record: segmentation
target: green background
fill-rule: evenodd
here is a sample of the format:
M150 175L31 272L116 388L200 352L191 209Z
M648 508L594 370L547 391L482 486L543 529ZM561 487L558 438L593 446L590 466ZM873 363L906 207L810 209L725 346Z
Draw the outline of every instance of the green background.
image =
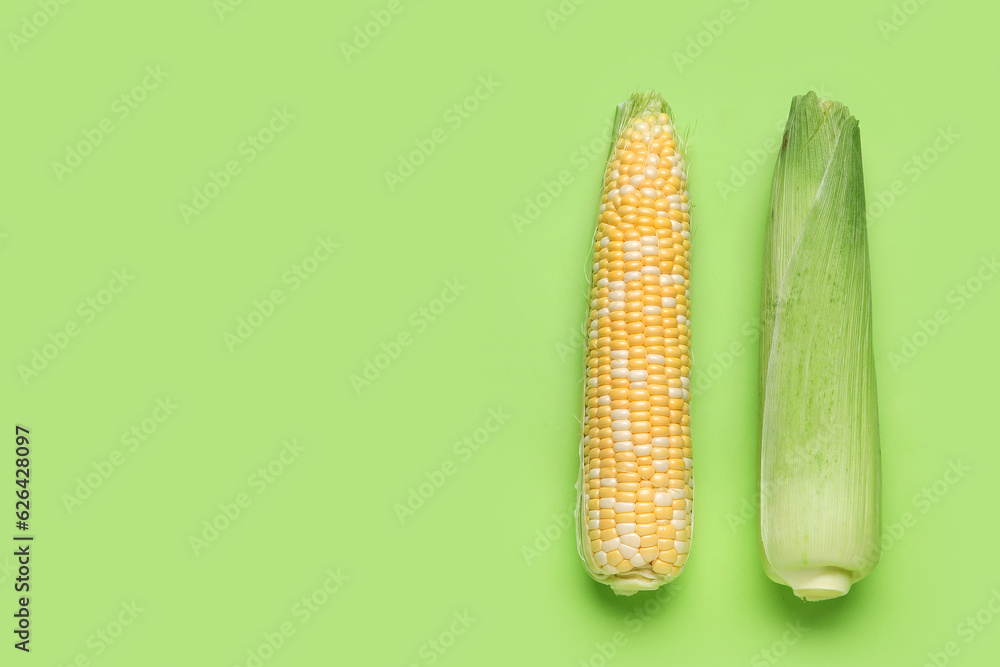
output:
M1000 247L996 210L997 6L967 1L802 3L752 0L692 3L377 1L336 8L323 3L246 1L222 11L209 0L149 4L110 0L52 3L14 0L0 11L6 38L0 274L4 335L0 404L8 435L5 534L13 535L14 424L32 429L32 652L12 649L13 556L0 557L3 663L123 665L452 665L485 664L881 665L990 664L1000 650L997 567L997 334L1000 285L989 262ZM757 318L763 232L776 149L791 97L811 89L846 103L861 122L867 186L883 458L885 549L880 566L843 599L808 605L765 578L758 559L755 522ZM698 527L685 574L661 593L619 599L585 575L568 522L577 468L585 276L609 124L616 104L644 87L662 92L688 136L693 218L694 437ZM198 214L183 213L231 161L235 172ZM68 173L52 166L82 142L86 156ZM391 187L385 178L414 154L419 166Z

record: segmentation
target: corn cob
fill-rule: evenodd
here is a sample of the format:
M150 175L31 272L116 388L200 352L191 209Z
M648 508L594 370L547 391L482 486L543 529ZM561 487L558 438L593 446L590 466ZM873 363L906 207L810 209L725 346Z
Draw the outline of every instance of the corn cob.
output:
M773 581L790 586L804 600L821 600L845 595L853 584L872 571L880 557L880 463L876 383L872 336L871 292L859 123L844 105L810 94L794 97L775 169L764 256L760 363L761 431L760 508L760 545L765 571Z
M690 364L689 297L690 222L687 178L671 111L659 95L649 92L634 95L617 109L613 144L606 168L594 245L589 313L587 320L586 386L578 529L580 553L591 576L621 595L654 589L679 575L687 559L693 526L692 455L689 414Z

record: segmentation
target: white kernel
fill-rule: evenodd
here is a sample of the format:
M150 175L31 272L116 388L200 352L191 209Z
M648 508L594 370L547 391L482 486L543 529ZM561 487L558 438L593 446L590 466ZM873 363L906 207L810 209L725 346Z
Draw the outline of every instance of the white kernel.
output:
M600 514L598 509L593 509L588 511L588 518L591 519L598 519L600 518Z
M634 131L643 132L643 133L649 131L649 126L643 121L638 121L634 124L633 129Z
M671 398L682 398L683 389L679 388L671 387L668 390L668 396Z
M690 240L690 232L686 230L682 230L681 233L682 238L687 239L685 240Z
M630 564L634 567L641 567L647 564L647 560L637 551L636 554L629 559Z
M633 452L637 457L642 456L647 456L651 455L652 451L652 444L647 444L645 445L634 445Z
M623 242L623 251L636 251L640 249L641 245L639 241L632 240Z
M628 372L629 372L627 368L613 368L610 372L610 378L615 379L624 378L628 376Z
M588 378L588 387L596 387L598 383L597 382L597 378L595 377L590 377L592 378Z
M627 376L630 381L635 383L640 382L647 380L648 376L648 372L643 369L638 369L634 370L628 371Z
M640 253L641 256L655 256L659 254L659 248L654 245L644 245L641 250Z
M683 457L683 459L682 459L684 463L685 469L689 469L692 467L693 461L691 458L687 457Z
M636 261L641 260L643 254L639 251L629 251L623 253L623 261Z
M598 335L598 331L596 328L592 328L588 333L588 337L591 339L595 339L595 340L599 337Z
M654 247L658 246L658 240L656 236L642 236L639 241L643 246L654 246Z
M609 302L623 302L625 297L625 290L610 290L608 296Z
M608 283L608 278L602 278L598 280L597 286L601 288L607 287ZM608 241L609 241L608 237L603 237L601 242L602 246L607 246Z
M618 538L612 538L614 539L604 541L602 544L602 551L609 553L614 550L619 548L620 542Z
M619 544L618 550L620 554L631 562L631 558L635 557L638 553L638 549L624 544Z
M646 275L660 275L662 270L657 266L643 266L641 270L641 274ZM625 274L628 275L628 273Z
M674 509L672 518L675 520L681 519L686 520L687 516L686 510Z
M665 436L661 436L652 438L651 442L651 446L656 447L670 447L670 441L669 437Z
M671 220L671 225L672 231L676 232L680 232L683 231L683 227L681 223L675 220L673 220L672 222Z
M625 442L631 439L628 431L612 431L612 440L615 442Z
M655 188L649 187L643 187L640 191L641 196L650 199L657 197L657 192ZM656 168L647 167L645 173L646 179L655 180L657 172ZM651 171L653 175L649 175Z
M615 409L610 412L610 415L613 420L622 419L627 419L631 412L627 409Z
M603 567L607 564L607 553L601 550L594 554L594 560L598 566Z
M642 311L643 315L660 315L662 311L661 306L656 306L648 305L643 307Z
M664 355L647 354L646 359L647 363L649 364L664 365L666 360Z
M629 180L629 185L637 188L643 184L644 180L643 176L638 174L633 176Z
M679 274L674 274L673 277L673 282L676 284L683 284L685 283L685 279L683 275Z
M628 359L610 359L610 367L613 369L618 368L622 368L627 369L628 363Z
M673 280L670 274L661 274L659 281L660 287L664 286L673 285Z
M600 469L598 468L592 468L589 472L589 478L593 479L601 477L600 476Z
M623 291L625 288L625 281L611 281L608 286L609 286L609 290L616 291Z
M673 297L661 297L661 307L672 308L677 306L677 300Z
M628 359L629 351L627 350L610 350L610 359Z
M615 499L610 497L608 498L599 498L599 507L602 509L611 509L615 504Z
M682 388L689 389L690 385L690 379L687 377L683 376L679 379L681 379Z
M633 445L630 440L619 441L615 440L613 443L613 448L615 452L621 452L632 451ZM613 434L613 440L614 438L614 432Z
M627 282L637 281L641 279L641 273L637 271L629 271L624 274L624 277ZM648 267L651 268L657 268L655 267Z
M614 511L617 513L634 512L635 508L635 504L626 502L616 502L614 505Z
M682 530L687 527L687 522L682 519L675 519L671 521L671 525L677 530Z
M654 471L663 473L669 471L669 460L665 459L658 459L652 461L652 467Z
M613 576L618 574L618 570L615 566L608 564L603 567L603 572L608 575L612 575Z
M682 315L677 315L677 320L679 324L683 324L687 325L688 321L686 317Z
M646 381L632 381L629 388L638 390L639 389L644 389L648 386Z
M610 315L610 311L607 307L598 309L597 313L598 317L606 317ZM595 329L597 324L596 320L594 321Z
M598 397L598 405L610 405L611 401L610 395L603 395Z
M592 519L588 520L588 530L594 530L599 529L599 523L600 525L599 519Z
M690 210L690 204L686 202L682 203L680 211L687 212Z
M601 487L612 487L617 486L617 482L616 478L611 477L609 478L601 478Z
M681 488L670 488L669 492L673 499L680 499L685 497L685 490Z
M634 187L630 185L626 185L621 187L619 191L619 195L623 197L635 191Z
M622 420L616 420L612 421L611 428L616 431L625 430L623 431L628 431L632 423L627 419Z
M675 541L674 546L678 554L688 553L689 543L685 541Z
M654 153L649 153L647 157L647 165L655 167L658 166L659 160L659 156ZM659 135L654 135L657 136Z
M609 202L613 202L614 199L621 195L619 188L615 188L611 190L607 194Z
M615 529L618 535L624 535L630 533L634 533L636 528L635 523L619 523L615 525Z
M664 507L672 505L672 499L669 493L665 492L658 492L654 494L654 505L660 507Z

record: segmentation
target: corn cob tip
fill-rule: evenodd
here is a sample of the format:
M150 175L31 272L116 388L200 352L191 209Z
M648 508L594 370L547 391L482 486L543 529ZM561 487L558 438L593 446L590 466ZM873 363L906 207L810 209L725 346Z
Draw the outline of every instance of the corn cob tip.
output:
M796 596L806 601L818 601L836 598L847 594L852 584L852 577L850 573L842 568L831 566L826 567L808 568L800 570L783 572L782 575Z

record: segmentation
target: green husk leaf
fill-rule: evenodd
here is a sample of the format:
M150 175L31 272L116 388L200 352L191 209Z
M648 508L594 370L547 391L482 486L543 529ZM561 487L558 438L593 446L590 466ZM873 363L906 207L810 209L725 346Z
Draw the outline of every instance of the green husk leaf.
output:
M878 561L880 548L880 464L876 387L871 328L871 298L860 134L857 121L842 104L821 100L813 92L794 98L775 170L765 248L761 322L760 391L761 403L760 542L765 569L772 580L789 585L804 599L824 599L845 594L851 585L869 573Z

